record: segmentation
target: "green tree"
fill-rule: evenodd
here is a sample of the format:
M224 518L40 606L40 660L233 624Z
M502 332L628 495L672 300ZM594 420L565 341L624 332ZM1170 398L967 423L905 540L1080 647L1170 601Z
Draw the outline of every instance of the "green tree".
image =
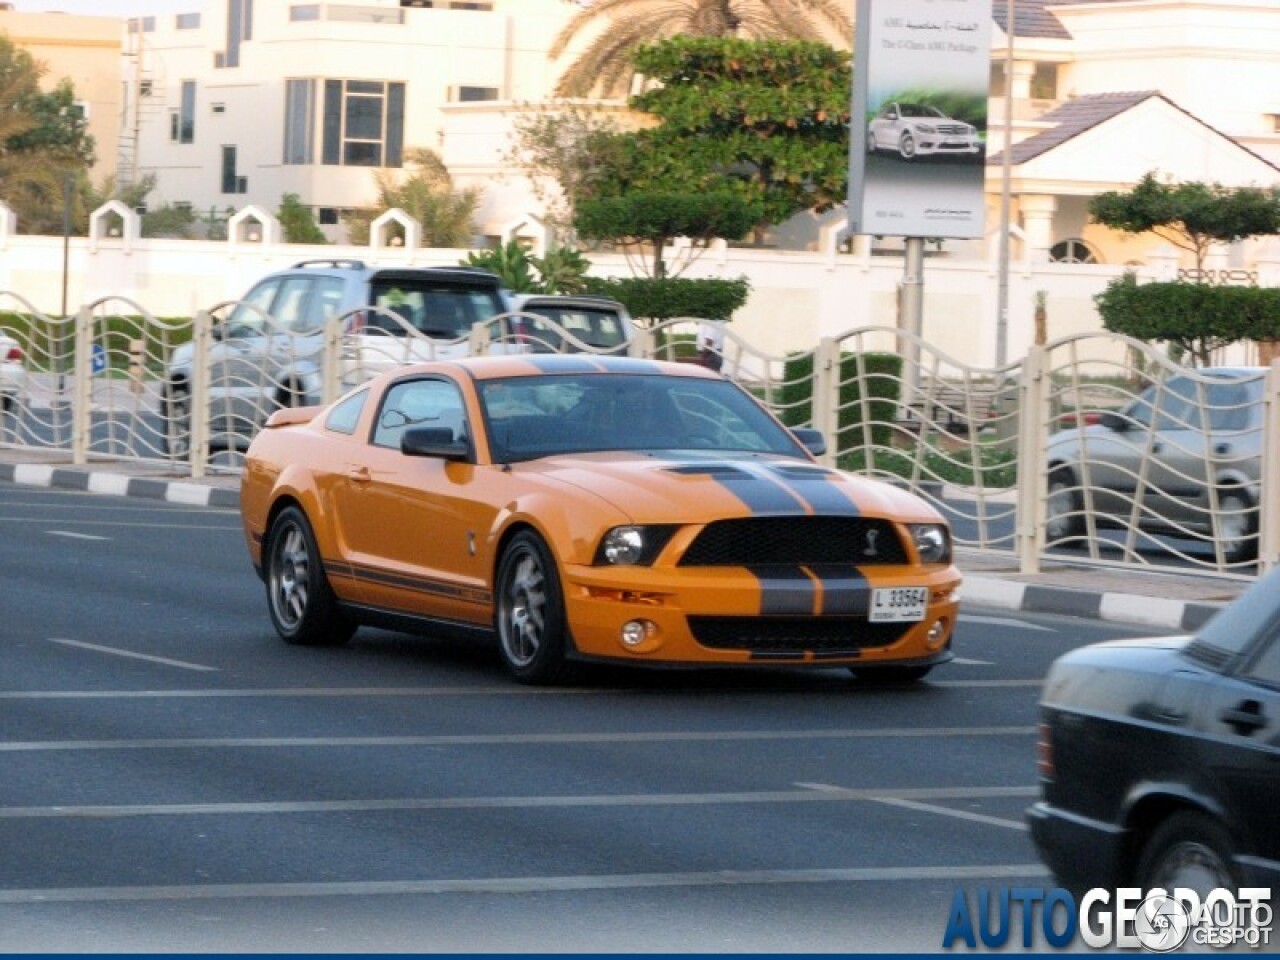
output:
M760 217L760 207L727 190L703 193L646 191L640 189L617 196L584 201L579 208L577 222L578 230L584 237L639 250L648 257L647 273L659 281L669 275L663 250L677 237L687 237L695 247L704 247L715 238L736 239L745 235Z
M604 159L609 173L598 185L599 192L617 195L636 189L649 190L730 190L760 207L759 229L808 209L820 211L844 201L847 191L851 66L849 54L818 43L680 37L636 51L636 64L660 84L631 102L660 121L657 126L610 138Z
M303 205L297 193L285 193L276 215L283 229L285 241L289 243L312 244L325 244L329 241L316 222L310 207Z
M1128 233L1151 232L1194 256L1197 276L1203 276L1203 266L1212 242L1231 242L1251 236L1280 234L1280 188L1232 188L1200 182L1170 183L1159 181L1153 173L1147 173L1131 191L1109 192L1095 197L1088 208L1094 220L1106 226Z
M632 56L638 47L662 38L684 35L692 37L728 37L850 42L852 34L849 3L838 0L596 0L569 21L554 40L548 55L553 59L561 58L575 40L585 40L585 47L561 76L555 92L562 96L586 96L595 91L605 96L623 96L629 88L633 74Z
M16 45L4 34L0 34L0 196L16 213L25 232L61 232L66 201L76 202L79 192L77 185L94 159L94 144L81 111L76 107L74 90L69 81L62 81L49 91L41 90L40 83L48 68ZM70 197L64 197L69 177L72 185Z
M580 103L551 101L540 105L529 105L513 119L512 143L502 158L506 164L522 170L529 180L535 197L541 203L546 221L566 243L574 242L574 219L577 202L593 194L604 168L602 156L610 135L620 132L618 121L598 107Z
M378 169L374 174L378 197L375 211L361 211L345 218L350 241L356 244L368 244L370 237L370 223L388 209L399 208L419 222L423 229L422 245L430 247L467 247L474 232L473 220L480 203L480 190L473 188L456 189L450 174L437 153L427 148L411 148L405 152L404 170Z

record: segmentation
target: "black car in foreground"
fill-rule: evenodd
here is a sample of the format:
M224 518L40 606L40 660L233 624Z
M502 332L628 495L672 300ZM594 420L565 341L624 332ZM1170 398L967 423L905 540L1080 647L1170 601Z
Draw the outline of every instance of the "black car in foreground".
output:
M1203 895L1214 888L1280 887L1280 569L1265 575L1193 636L1116 641L1083 647L1056 660L1046 680L1041 703L1040 767L1041 797L1027 812L1032 835L1043 859L1063 886L1078 890L1097 887L1190 888Z

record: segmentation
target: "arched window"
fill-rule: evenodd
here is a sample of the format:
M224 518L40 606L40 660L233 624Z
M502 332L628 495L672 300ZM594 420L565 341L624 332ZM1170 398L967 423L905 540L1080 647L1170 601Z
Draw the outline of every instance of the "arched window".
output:
M1079 263L1091 264L1100 262L1094 251L1085 241L1073 238L1056 243L1050 248L1049 256L1050 262Z

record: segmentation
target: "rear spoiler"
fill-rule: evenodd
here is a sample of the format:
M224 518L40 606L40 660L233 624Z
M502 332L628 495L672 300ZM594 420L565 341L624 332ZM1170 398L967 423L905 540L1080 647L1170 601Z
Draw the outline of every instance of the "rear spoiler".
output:
M311 421L320 411L322 407L318 405L292 408L282 408L270 415L265 424L266 429L288 426L305 424Z

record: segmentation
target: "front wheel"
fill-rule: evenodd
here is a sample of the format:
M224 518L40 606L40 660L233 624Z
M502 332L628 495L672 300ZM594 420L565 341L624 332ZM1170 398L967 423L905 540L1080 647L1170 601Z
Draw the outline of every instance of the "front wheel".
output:
M1045 538L1048 543L1078 538L1085 534L1080 493L1073 471L1063 468L1051 470L1047 488Z
M356 628L340 610L324 571L321 556L309 523L301 509L292 505L281 511L272 523L265 545L265 579L271 620L280 637L289 644L316 646L339 645L350 639Z
M495 622L500 654L505 667L515 679L528 684L550 684L565 676L566 624L562 590L554 559L543 540L531 531L522 531L514 536L504 552L499 566L496 583Z
M915 159L917 152L916 144L913 135L909 132L905 132L900 136L899 147L899 152L902 159L909 161Z
M163 395L161 406L164 431L164 452L170 459L183 460L190 456L191 430L191 413L190 394L184 386L174 384L168 387Z
M1172 815L1156 829L1143 847L1137 871L1137 883L1145 890L1156 888L1171 890L1181 887L1196 891L1203 901L1213 889L1224 888L1234 891L1239 888L1240 880L1233 862L1234 844L1230 835L1219 822L1200 812L1184 811Z

